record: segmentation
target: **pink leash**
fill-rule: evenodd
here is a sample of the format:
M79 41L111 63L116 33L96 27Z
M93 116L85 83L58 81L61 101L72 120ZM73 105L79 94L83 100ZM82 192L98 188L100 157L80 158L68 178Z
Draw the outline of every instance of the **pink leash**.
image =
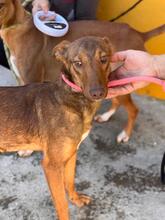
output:
M154 83L162 86L164 91L165 91L165 81L159 79L154 77L143 76L140 76L136 77L131 77L118 80L114 80L109 82L108 84L108 88L118 86L125 85L130 83L143 81L146 82Z
M108 84L108 88L124 85L135 82L138 82L143 81L157 84L162 86L164 91L165 91L165 81L158 79L154 77L142 76L138 76L140 77L131 77L118 80L114 80L109 82ZM80 87L73 83L68 80L62 72L62 77L63 81L67 84L72 88L78 92L82 92L82 89Z

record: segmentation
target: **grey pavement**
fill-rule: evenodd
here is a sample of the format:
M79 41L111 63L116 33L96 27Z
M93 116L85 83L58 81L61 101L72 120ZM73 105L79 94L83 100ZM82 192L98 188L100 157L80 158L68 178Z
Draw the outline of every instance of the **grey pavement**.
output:
M93 199L91 204L80 209L70 204L71 220L165 220L165 188L160 181L160 165L163 153L165 150L165 101L159 101L152 98L134 95L133 97L140 110L131 139L128 143L121 144L117 144L115 140L116 136L122 129L127 119L126 111L122 108L107 122L102 124L94 123L91 133L81 145L78 154L76 180L76 184L78 191L90 195ZM57 219L55 214L50 195L40 163L42 156L40 153L35 153L29 158L20 158L14 153L0 155L0 220L50 220ZM0 85L16 85L16 81L10 72L0 67ZM105 101L100 111L102 112L110 106L110 101Z

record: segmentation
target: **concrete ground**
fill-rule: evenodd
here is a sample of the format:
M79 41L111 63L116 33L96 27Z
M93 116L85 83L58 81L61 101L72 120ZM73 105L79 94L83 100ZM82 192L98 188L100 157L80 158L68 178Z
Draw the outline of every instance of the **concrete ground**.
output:
M81 145L78 155L76 181L77 190L91 196L94 199L90 205L80 209L70 204L71 220L161 220L165 219L165 188L160 182L160 165L163 153L165 150L165 102L146 97L141 97L134 95L134 99L140 109L140 112L131 138L129 142L124 144L116 144L115 139L117 134L121 131L126 120L126 113L122 108L114 115L110 121L102 124L94 123L92 131L86 139ZM19 157L15 154L0 154L0 220L51 220L56 219L55 214L50 195L40 164L40 160L43 156L39 153L34 153L31 157L24 159ZM15 79L11 77L11 73L5 70L0 67L0 85L15 85ZM102 112L109 107L109 101L105 101L101 110Z

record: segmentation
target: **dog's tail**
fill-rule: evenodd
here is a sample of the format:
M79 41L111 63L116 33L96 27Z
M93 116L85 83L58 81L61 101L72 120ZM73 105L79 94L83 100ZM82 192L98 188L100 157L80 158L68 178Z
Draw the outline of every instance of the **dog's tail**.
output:
M165 24L164 24L160 26L154 29L153 29L150 31L142 33L140 33L144 40L145 41L146 41L155 36L159 35L163 33L165 33Z

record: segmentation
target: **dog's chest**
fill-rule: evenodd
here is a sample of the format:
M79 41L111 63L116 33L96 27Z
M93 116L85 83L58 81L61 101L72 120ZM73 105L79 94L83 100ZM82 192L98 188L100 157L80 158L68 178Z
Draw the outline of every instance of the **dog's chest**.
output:
M90 131L91 130L88 130L84 133L83 134L81 138L81 140L77 146L77 151L79 149L80 145L85 139L88 135Z
M81 139L78 145L77 144L77 149L79 149L80 145L83 141L88 135L91 129L92 125L92 121L96 111L100 105L101 104L96 103L98 104L95 104L90 108L83 112L83 117L84 119L83 126L84 124L83 128L84 126L84 131L81 137Z
M12 68L14 72L20 81L21 81L21 77L19 71L17 67L17 61L15 56L13 55L10 56L10 60L12 67Z

